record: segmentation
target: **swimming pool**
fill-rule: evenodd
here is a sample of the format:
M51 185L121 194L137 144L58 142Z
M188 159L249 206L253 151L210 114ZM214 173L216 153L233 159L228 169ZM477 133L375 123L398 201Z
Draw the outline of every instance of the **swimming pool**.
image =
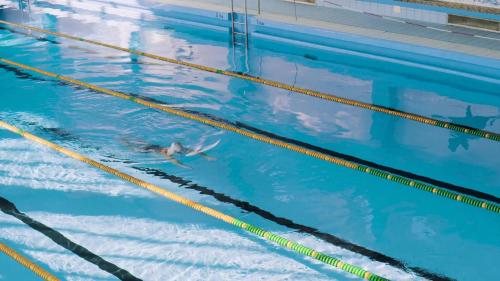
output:
M500 231L498 214L338 165L224 130L94 91L2 62L0 72L1 120L136 177L392 280L494 280L498 274L495 262L500 255ZM0 240L65 280L114 280L117 276L153 280L257 280L350 280L354 276L297 254L200 213L160 197L85 164L6 131L0 130L0 179L1 187ZM211 73L85 43L4 26L0 33L0 57L158 103L257 132L303 147L330 153L409 177L471 189L496 197L500 196L500 151L496 141L377 112L336 103L232 77ZM25 24L204 65L246 73L301 87L498 133L500 82L469 79L467 85L440 75L430 75L398 65L340 53L330 53L325 61L325 52L295 47L262 42L245 58L228 43L229 34L170 21L132 0L103 13L99 1L83 1L71 4L55 1L36 1L29 16L14 9L15 1L2 1L1 20L18 21L23 17ZM185 168L167 161L161 154L143 152L146 145L168 146L176 141L190 148L220 141L219 145L207 152L213 158L178 156ZM31 280L36 276L1 254L0 280ZM88 263L89 252L103 260Z

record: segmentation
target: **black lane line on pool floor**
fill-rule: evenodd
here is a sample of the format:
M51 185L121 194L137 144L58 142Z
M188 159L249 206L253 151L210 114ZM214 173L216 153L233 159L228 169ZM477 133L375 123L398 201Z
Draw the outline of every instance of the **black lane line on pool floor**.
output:
M183 109L183 111L210 119L216 121L224 123L261 135L282 141L287 143L292 144L317 152L352 162L372 168L384 171L407 178L417 181L423 182L443 188L478 198L486 200L500 204L500 199L494 195L469 188L460 186L410 172L387 166L380 164L354 156L338 152L308 143L286 137L251 126L239 121L234 122L206 113L190 110ZM134 95L132 96L142 98L140 95ZM166 104L165 102L157 101L158 103ZM146 98L150 100L155 100L150 98Z
M428 279L432 281L453 281L454 279L438 274L429 271L419 267L409 267L403 262L383 254L350 242L331 234L322 232L312 227L296 223L289 219L277 216L248 202L233 198L204 186L199 185L181 177L169 174L161 170L152 168L136 166L130 166L134 169L155 177L177 184L182 188L198 191L201 195L207 195L222 203L234 205L241 210L253 213L267 220L286 227L297 230L299 232L306 233L332 245L348 250L366 257L372 260L390 265L405 271L409 270L420 276ZM102 152L102 148L88 145L81 146L81 139L68 131L60 128L49 128L43 127L35 123L24 122L26 125L33 126L45 133L65 142L78 142L80 147L89 148ZM112 155L104 155L109 159L101 159L101 162L115 162L136 165L139 163L126 159L122 159Z
M417 174L383 165L367 160L346 154L341 153L304 142L282 136L253 127L240 122L236 122L236 125L244 129L289 143L294 144L318 152L370 167L381 170L414 180L423 182L457 192L500 204L500 199L494 195L483 192L473 189L460 186Z
M15 34L19 34L28 37L30 37L37 41L47 43L51 43L56 45L60 45L63 43L44 37L36 36L36 35L24 32L10 28L6 27L0 26L0 30L5 30ZM85 53L89 54L93 54L97 53L96 51L86 48L67 44L69 45L66 46L70 49L76 49Z
M374 261L384 263L408 272L408 269L420 276L433 281L452 281L454 279L434 273L422 268L408 266L403 262L378 252L371 250L359 245L350 242L328 233L320 232L318 229L297 223L287 218L277 216L248 202L236 199L222 193L219 193L209 188L192 182L181 177L169 174L159 169L135 166L130 167L144 173L162 179L167 180L178 185L183 188L197 191L203 195L207 195L222 203L230 204L235 206L242 210L255 214L267 220L286 227L297 230L299 232L308 234L330 244L364 256Z
M230 125L246 131L258 134L295 145L320 153L376 169L380 170L413 180L422 182L442 188L496 203L500 205L500 199L494 195L469 188L460 186L402 170L390 167L370 161L324 148L311 144L297 140L278 135L274 133L259 129L238 121L233 122L214 115L197 111L177 108L173 105L156 99L145 96L123 92L120 92L131 96L135 98L139 98L163 105L166 105L181 111ZM9 71L14 71L17 77L23 79L33 79L33 75L22 70L17 69L13 70L10 66L5 67L3 63L0 63L0 68ZM42 81L53 82L60 86L68 86L72 88L86 90L103 95L103 93L87 88L78 86L70 83L52 79L47 79ZM220 129L208 124L204 125ZM157 112L162 112L156 109L151 109Z
M13 203L1 196L0 197L0 210L6 214L14 217L33 229L39 232L60 246L70 251L81 258L97 266L104 271L105 271L121 280L128 281L141 281L143 280L134 276L129 272L95 254L84 247L75 243L54 229L47 226L40 222L35 220L17 209L14 203Z
M42 37L35 36L35 35L24 32L1 26L0 25L0 30L5 30L15 34L19 34L24 36L31 37L38 41L43 42L47 42L58 45L61 44L60 42L46 38Z
M33 75L27 72L15 67L1 63L0 64L0 69L4 70L7 72L13 73L17 78L25 80L37 81L48 82L62 83L63 82L58 82L55 80L50 80L43 78L36 77Z

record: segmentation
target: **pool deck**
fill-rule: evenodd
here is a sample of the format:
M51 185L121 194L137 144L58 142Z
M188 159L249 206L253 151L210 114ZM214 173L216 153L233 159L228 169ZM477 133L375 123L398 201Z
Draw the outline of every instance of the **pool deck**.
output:
M496 32L452 25L434 24L383 17L345 9L320 7L314 5L275 0L261 1L261 12L258 13L256 1L249 1L249 14L255 15L257 19L268 20L317 28L346 33L372 38L398 42L476 56L500 60L500 33ZM227 13L231 11L229 0L192 0L188 1L170 0L159 0L155 2ZM242 12L243 1L236 0L235 4L237 12Z

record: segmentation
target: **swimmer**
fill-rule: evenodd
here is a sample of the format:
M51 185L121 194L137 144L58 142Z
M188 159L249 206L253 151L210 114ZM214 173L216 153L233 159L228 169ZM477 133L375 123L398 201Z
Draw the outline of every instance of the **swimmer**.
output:
M177 159L176 160L175 155L179 155L183 156L190 157L198 155L210 161L216 160L217 159L206 154L206 152L216 147L220 143L220 139L211 145L205 146L200 145L193 149L186 147L182 143L178 142L172 142L169 147L164 147L157 145L146 144L142 142L134 143L126 142L126 146L133 147L136 151L148 153L152 152L162 154L167 160L167 161L181 167L186 168L190 168L190 167L182 163Z

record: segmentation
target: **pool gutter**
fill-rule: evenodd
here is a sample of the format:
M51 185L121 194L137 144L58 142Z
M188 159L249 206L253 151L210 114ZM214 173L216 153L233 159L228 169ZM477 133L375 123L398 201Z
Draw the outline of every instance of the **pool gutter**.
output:
M336 25L307 19L295 19L293 24L285 16L265 14L255 15L249 15L249 29L252 45L262 45L271 43L278 45L292 45L315 49L325 52L342 52L377 60L382 60L414 67L446 73L452 76L461 76L470 79L476 79L500 85L500 52L468 46L468 52L454 51L452 42L445 47L441 41L421 38L422 44L414 44L415 35L401 35L397 36L399 40L391 40L386 36L381 38L361 34L371 31L360 28L351 27L352 32L346 32ZM152 8L156 13L182 23L193 25L229 33L231 25L230 12L227 8L208 4L198 7L168 3L158 3ZM482 51L486 55L481 55Z

